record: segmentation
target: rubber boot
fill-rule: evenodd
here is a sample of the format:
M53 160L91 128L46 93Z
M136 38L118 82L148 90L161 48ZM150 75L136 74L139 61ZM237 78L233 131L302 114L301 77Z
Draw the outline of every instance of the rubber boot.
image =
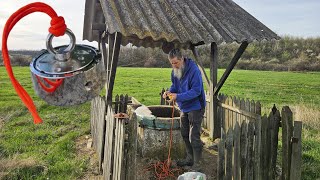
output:
M192 166L194 162L193 157L194 157L193 154L193 149L189 141L185 143L186 145L186 152L187 154L185 159L179 160L177 162L177 166L183 167L184 166Z
M202 170L201 166L202 156L202 148L193 148L193 156L194 162L192 168L191 166L191 171L197 172L201 172Z

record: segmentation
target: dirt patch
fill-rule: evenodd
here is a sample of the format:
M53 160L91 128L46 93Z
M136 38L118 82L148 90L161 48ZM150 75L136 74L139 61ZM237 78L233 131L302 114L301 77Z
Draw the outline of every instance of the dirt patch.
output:
M204 146L204 150L203 150L201 166L202 172L206 175L208 180L216 179L217 175L217 155L218 157L217 148L218 150L217 142L213 142L207 137L201 137L201 138L205 145ZM150 167L150 165L153 165L160 162L161 161L153 159L141 158L137 157L137 168L138 170L136 176L137 176L137 180L154 180L158 179L156 177L154 168ZM178 176L184 173L189 171L190 167L186 167L185 169L179 169L179 172L175 173L176 178L166 178L169 180L176 180ZM173 161L171 169L176 169L180 167L175 166L175 160L171 160ZM150 168L149 172L148 168Z
M25 159L21 159L16 156L10 159L0 159L0 179L4 178L5 176L9 174L9 172L15 169L19 169L31 167L38 167L39 165L39 163L35 160L31 158ZM45 167L41 167L44 171L48 169Z
M95 152L94 148L90 147L91 139L91 135L86 135L81 137L76 140L77 156L86 156L89 158L88 162L88 168L84 175L81 179L86 180L90 179L91 180L98 180L103 179L102 175L98 171L98 162L97 155ZM216 179L217 173L217 147L216 143L210 141L209 137L202 137L202 139L205 144L203 154L203 159L201 164L202 166L202 173L206 174L208 180ZM154 168L150 166L160 162L160 160L147 158L140 158L137 154L137 170L136 174L137 180L156 180L155 172ZM188 167L185 169L179 169L175 174L176 178L167 178L167 180L172 180L170 179L176 180L178 176L184 173L184 172L188 172ZM173 161L171 169L175 169L179 168L175 165L175 160L171 160ZM147 169L150 168L150 170ZM88 146L89 143L89 148Z
M86 135L79 137L76 141L76 146L77 156L80 157L88 157L88 166L86 171L81 179L86 180L98 180L103 179L102 175L98 173L98 160L97 155L93 147L92 146L92 140L90 135Z

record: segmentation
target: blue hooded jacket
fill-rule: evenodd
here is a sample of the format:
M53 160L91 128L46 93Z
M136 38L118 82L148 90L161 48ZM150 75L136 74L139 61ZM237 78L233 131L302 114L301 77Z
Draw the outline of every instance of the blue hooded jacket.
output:
M198 67L195 62L190 59L185 58L185 68L184 73L181 78L180 81L176 76L175 78L174 74L172 70L171 76L172 86L171 84L170 92L175 93L177 93L177 96L176 101L179 107L182 112L189 112L195 110L199 110L206 107L205 106L206 104L202 78L201 73Z

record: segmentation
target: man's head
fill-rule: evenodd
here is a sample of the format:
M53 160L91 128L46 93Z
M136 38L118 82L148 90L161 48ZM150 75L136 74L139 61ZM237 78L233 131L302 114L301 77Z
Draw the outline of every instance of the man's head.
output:
M178 78L179 79L181 78L184 72L184 59L180 50L181 49L175 48L170 51L168 55L168 58L172 66L174 74L174 76Z

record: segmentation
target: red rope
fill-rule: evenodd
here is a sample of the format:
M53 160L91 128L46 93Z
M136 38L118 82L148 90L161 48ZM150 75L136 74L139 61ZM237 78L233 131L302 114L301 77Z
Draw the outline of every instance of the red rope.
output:
M8 51L7 44L7 40L11 30L18 21L24 17L32 13L37 12L41 12L45 13L51 17L51 26L48 31L55 36L59 36L64 35L67 27L62 16L58 17L55 11L48 5L44 3L39 2L35 2L27 5L21 8L14 13L9 18L6 23L3 31L2 42L2 52L4 64L6 68L8 74L14 88L21 99L32 115L34 119L34 124L42 123L42 121L38 114L35 106L31 98L15 77L12 69ZM55 81L56 85L53 84L54 90L63 82L59 82ZM48 83L51 85L50 83L46 81Z
M173 100L172 105L172 115L170 131L170 139L169 144L168 157L164 162L160 162L154 163L149 166L144 170L146 171L150 171L148 170L154 169L155 174L158 180L166 179L169 177L171 177L176 178L175 173L179 172L182 170L179 168L171 168L172 163L171 158L171 153L173 137L172 133L174 124L174 111L175 109L174 104L175 104Z

